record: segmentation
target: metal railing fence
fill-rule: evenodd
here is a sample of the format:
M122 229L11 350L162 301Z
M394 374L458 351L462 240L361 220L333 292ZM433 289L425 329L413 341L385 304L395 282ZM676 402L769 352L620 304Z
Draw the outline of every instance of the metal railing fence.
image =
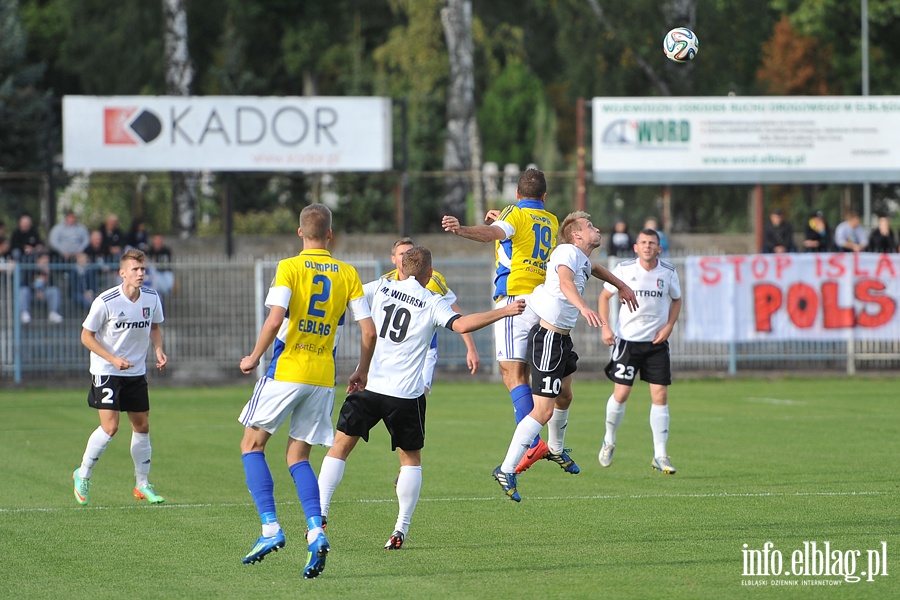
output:
M237 366L240 358L252 349L265 313L263 302L278 259L260 260L218 257L196 258L186 257L172 266L176 286L162 298L166 320L163 326L165 346L171 362L163 374L152 373L153 380L178 384L204 384L233 383L243 380ZM59 287L61 323L50 322L46 297L36 301L32 293L29 323L22 322L22 297L18 289L34 274L34 264L0 264L0 385L66 385L87 380L88 352L80 343L81 325L88 307L79 297L81 276L72 265L51 265L54 285ZM776 372L888 372L900 369L900 340L874 341L775 341L732 344L689 342L683 338L684 324L691 316L691 303L685 292L685 302L679 324L670 339L673 370L677 373L728 374L743 373L767 375ZM489 260L436 260L435 267L444 274L465 313L489 310L494 264ZM600 377L610 354L596 330L589 330L582 322L573 333L581 377ZM439 336L438 377L466 374L466 347L458 335L443 331ZM337 355L339 381L345 380L356 366L359 344L359 328L346 326ZM392 269L389 261L369 255L337 256L356 266L364 283ZM497 376L492 334L489 328L474 333L482 363L479 374ZM118 282L113 270L96 272L100 292ZM585 295L595 302L601 288L598 281L590 281ZM684 282L684 258L671 258Z

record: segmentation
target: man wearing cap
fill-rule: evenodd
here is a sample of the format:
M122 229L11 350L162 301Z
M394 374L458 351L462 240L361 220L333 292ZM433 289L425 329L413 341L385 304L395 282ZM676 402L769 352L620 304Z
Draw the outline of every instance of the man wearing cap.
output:
M784 220L782 211L779 209L773 209L770 214L770 223L765 225L763 230L762 253L775 253L794 252L795 248L793 240L793 231L791 225Z

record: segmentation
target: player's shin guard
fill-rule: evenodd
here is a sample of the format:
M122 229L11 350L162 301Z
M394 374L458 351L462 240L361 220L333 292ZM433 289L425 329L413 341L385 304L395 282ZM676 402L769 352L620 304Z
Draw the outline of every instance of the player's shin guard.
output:
M319 519L318 525L321 526L321 518L322 514L321 510L319 486L314 472L311 467L309 461L301 461L290 466L289 471L295 483L299 499L308 522L315 517Z
M404 535L408 532L411 519L416 507L420 494L422 482L422 466L404 466L401 467L396 490L399 506L398 517L395 526L395 530L401 531Z
M502 473L515 473L518 465L521 460L530 446L531 442L540 431L542 427L540 423L530 416L526 416L520 421L513 435L506 457L501 466Z
M96 430L92 433L88 440L82 460L80 471L80 477L86 479L90 478L94 467L113 438L105 432L102 427L98 426Z
M650 415L649 419L654 443L654 457L664 457L668 455L667 450L667 443L670 418L668 405L651 405Z
M259 451L244 453L242 457L247 485L261 518L267 514L275 515L274 482L263 452Z
M513 403L515 418L517 424L533 410L534 406L531 388L526 384L521 384L509 392ZM532 449L540 443L540 437L536 435L531 444Z
M342 479L346 464L346 461L334 457L324 456L322 464L319 474L318 481L320 497L320 506L323 517L327 517L330 507L331 500L335 491Z
M144 486L148 484L148 480L151 463L152 449L149 436L149 433L141 433L133 432L130 449L135 469L136 487Z
M616 433L624 417L626 406L625 402L620 403L616 401L614 395L610 395L607 403L606 412L606 431L604 439L606 444L614 446L616 442Z

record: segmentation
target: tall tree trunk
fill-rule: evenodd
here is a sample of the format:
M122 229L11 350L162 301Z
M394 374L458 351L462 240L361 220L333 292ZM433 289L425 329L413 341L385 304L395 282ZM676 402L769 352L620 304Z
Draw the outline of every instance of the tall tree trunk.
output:
M460 176L447 176L445 183L445 193L441 203L444 213L464 217L466 213L466 198L469 187L475 180L480 188L480 163L481 151L474 146L480 144L475 115L474 92L474 47L472 35L472 9L471 0L445 0L440 14L448 50L450 77L447 102L447 139L445 144L444 171L460 171Z
M186 8L187 0L162 0L165 20L165 61L167 94L175 96L189 96L194 73L188 47L188 30ZM197 172L171 172L171 179L173 210L173 228L181 238L189 237L196 232L197 218L197 192L199 176Z

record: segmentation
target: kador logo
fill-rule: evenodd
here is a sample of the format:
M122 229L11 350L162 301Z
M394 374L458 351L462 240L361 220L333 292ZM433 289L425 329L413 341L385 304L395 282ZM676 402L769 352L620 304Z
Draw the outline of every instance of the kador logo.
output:
M136 107L105 107L104 112L104 145L137 145L141 143L149 143L160 135L162 128L161 120L149 110Z

